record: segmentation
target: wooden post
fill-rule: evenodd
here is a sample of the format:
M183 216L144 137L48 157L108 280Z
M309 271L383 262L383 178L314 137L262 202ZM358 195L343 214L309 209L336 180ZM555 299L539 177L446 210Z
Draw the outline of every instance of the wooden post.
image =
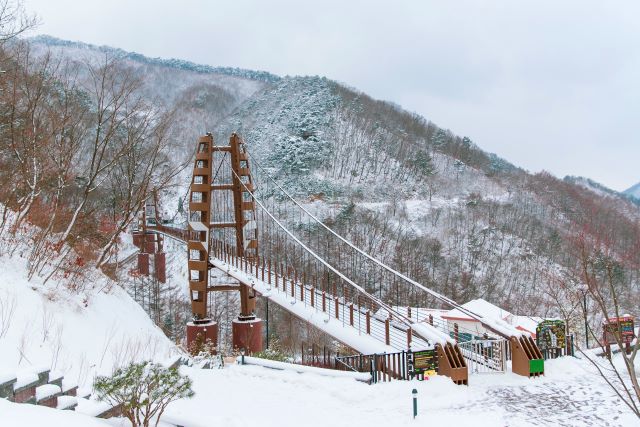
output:
M393 368L392 372L395 379L398 379L398 371L399 365L398 358L399 354L395 353L393 355Z
M354 312L353 303L350 303L349 306L350 325L353 326L354 326Z
M456 323L454 323L454 340L457 342L455 343L459 342L459 331L458 324Z
M326 312L326 292L324 291L322 291L322 311L325 312Z
M315 289L313 286L310 291L311 291L310 303L312 307L315 307L314 303L315 299Z
M295 298L295 285L298 281L297 274L297 272L294 273L294 278L291 284L291 297Z
M429 324L433 326L433 315L431 314L429 314Z
M300 285L300 293L301 301L304 302L305 300L304 283L301 282Z
M336 296L334 296L335 308L335 315L336 319L339 319L339 298Z
M370 329L371 323L370 325L371 312L372 311L368 310L366 312L366 333L370 335L371 331Z
M289 276L285 269L284 268L283 266L282 276L283 292L287 293L287 287L286 289L287 283L288 279L289 281Z
M407 314L409 319L411 319L411 308L409 305L407 308Z
M385 321L385 343L388 345L390 345L390 320L388 317Z
M387 365L387 359L388 357L385 352L382 357L383 373L383 382L387 382L387 374L388 370Z
M411 347L412 337L412 330L410 326L407 330L407 348L409 348Z

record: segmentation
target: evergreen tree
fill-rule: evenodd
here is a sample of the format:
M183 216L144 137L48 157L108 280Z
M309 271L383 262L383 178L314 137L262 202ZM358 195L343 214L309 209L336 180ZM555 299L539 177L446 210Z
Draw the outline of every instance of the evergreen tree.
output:
M164 331L167 336L168 337L173 340L174 334L174 323L172 318L170 314L166 314L163 320L163 323Z
M139 363L133 363L127 367L116 369L112 376L98 376L94 382L94 387L99 400L107 402L112 405L121 407L123 416L129 420L133 427L149 427L154 419L157 427L161 417L169 403L179 399L192 397L194 393L191 388L192 384L191 379L180 374L177 368L167 368L151 362L143 362Z
M431 176L435 174L435 169L432 161L432 157L425 151L419 148L416 152L415 157L409 162L413 166L417 173L425 177Z
M433 137L432 136L431 142L434 147L439 148L443 147L447 142L448 138L448 136L445 130L441 129L439 129Z

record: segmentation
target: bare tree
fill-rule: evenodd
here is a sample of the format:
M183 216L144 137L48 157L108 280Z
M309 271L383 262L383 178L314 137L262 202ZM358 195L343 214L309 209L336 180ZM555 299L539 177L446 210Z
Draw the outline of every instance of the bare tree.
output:
M0 0L0 46L12 39L35 27L39 22L37 16L28 14L25 10L22 2L15 0Z
M119 160L126 155L131 148L132 143L124 129L127 122L139 114L144 114L146 106L140 96L136 93L142 83L134 77L131 71L114 59L107 57L99 67L87 63L87 70L90 76L86 89L95 102L95 106L90 117L90 136L84 149L86 156L79 161L76 181L80 190L79 196L75 202L72 215L61 235L60 241L65 241L69 237L81 214L93 195L102 189L110 174L116 166Z
M150 105L143 112L128 118L123 124L123 131L127 138L122 143L128 147L110 172L107 185L107 190L113 206L113 229L108 232L106 242L100 250L96 266L102 266L108 261L109 255L119 238L142 208L145 202L152 194L168 186L180 171L186 167L187 163L177 163L169 157L168 153L171 143L173 115L154 110Z
M633 287L633 277L629 270L638 270L638 254L640 250L640 230L636 223L635 239L630 240L633 244L627 248L627 252L622 252L614 230L615 223L609 223L608 227L601 226L595 229L585 225L574 242L577 259L574 275L575 281L584 285L587 293L594 306L595 313L585 313L585 317L589 315L597 321L623 317L630 309L638 309L637 298L628 294ZM582 351L583 355L594 365L604 379L628 407L640 418L640 386L635 364L635 360L640 348L640 342L637 338L629 353L623 350L625 344L620 324L612 335L619 349L623 364L622 368L616 365L614 358L607 357L608 369L604 369L600 361L595 360L592 354ZM589 324L591 337L604 350L607 344L598 332L602 332L602 324Z

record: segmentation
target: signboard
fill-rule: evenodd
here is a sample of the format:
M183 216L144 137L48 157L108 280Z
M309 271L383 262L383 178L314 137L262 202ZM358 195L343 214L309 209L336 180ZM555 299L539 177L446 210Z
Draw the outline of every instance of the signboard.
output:
M621 335L621 340L623 344L632 343L634 336L634 318L631 316L625 316L617 318L611 318L603 322L603 327L604 341L609 344L617 344L616 336Z
M409 361L410 369L412 366L411 372L413 376L422 374L428 376L435 375L437 372L437 354L435 349L431 350L416 351L409 354Z
M566 329L565 322L561 320L545 320L538 324L536 331L536 342L540 350L546 350L561 349L565 348L566 342L566 336L565 338Z

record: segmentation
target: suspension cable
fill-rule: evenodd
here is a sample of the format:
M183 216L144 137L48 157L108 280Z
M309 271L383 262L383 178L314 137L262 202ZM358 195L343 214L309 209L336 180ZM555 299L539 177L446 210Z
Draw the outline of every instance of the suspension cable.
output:
M333 235L356 251L387 271L398 277L430 294L437 299L450 305L473 318L477 320L483 319L483 316L474 313L447 297L437 292L430 289L392 268L380 261L376 258L365 252L337 233L321 221L296 200L278 183L274 179L257 161L250 151L247 151L252 159L252 162L257 165L278 188L296 205L314 220Z
M413 322L402 314L392 308L382 301L369 294L361 287L351 280L308 247L293 234L268 211L262 203L261 201L256 198L252 191L248 189L244 182L240 178L233 169L231 169L233 174L238 178L245 191L249 193L266 214L288 235L306 251L317 260L351 286L360 292L368 296L379 305L390 313L392 313L402 320L405 325L410 326ZM425 337L421 337L428 341Z

